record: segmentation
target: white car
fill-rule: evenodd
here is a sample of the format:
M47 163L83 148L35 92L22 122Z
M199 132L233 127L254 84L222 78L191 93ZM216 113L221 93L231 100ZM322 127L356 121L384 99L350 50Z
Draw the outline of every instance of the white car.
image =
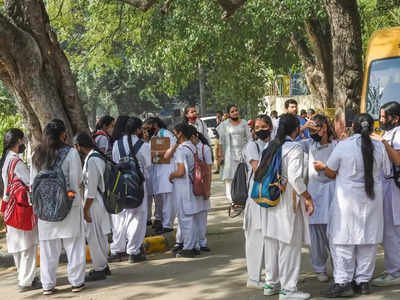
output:
M207 125L208 129L208 134L210 139L212 140L216 139L215 130L216 132L216 124L217 126L216 120L216 116L210 116L208 117L202 117L201 120Z

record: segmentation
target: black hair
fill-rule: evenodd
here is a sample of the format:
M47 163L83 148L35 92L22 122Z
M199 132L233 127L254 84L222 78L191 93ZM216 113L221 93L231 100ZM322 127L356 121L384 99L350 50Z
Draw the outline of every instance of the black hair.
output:
M287 110L290 104L294 104L298 105L297 101L294 99L289 99L285 101L285 107Z
M384 110L385 114L385 117L390 116L393 118L399 118L400 116L400 105L398 102L392 101L390 102L388 102L382 105L380 110ZM400 125L398 122L397 126Z
M282 146L285 141L286 137L292 134L295 130L299 128L299 119L295 116L291 114L283 114L280 118L279 125L276 136L274 140L270 142L262 159L258 168L255 173L255 181L261 182L263 178L267 172L272 159L277 150Z
M189 139L194 135L196 135L197 131L195 127L187 124L185 123L178 123L174 128L175 131L180 132L184 135L187 140L191 140Z
M126 123L125 131L128 136L131 135L136 135L137 130L141 128L143 124L142 120L136 117L130 117Z
M7 130L4 134L3 141L3 149L2 156L0 160L0 171L2 171L4 164L6 158L10 149L14 147L18 142L19 140L24 138L24 134L20 129L14 128L12 128ZM0 197L4 196L3 195L4 187L3 179L1 175L0 178L0 190L1 192Z
M98 150L96 145L92 137L86 132L80 132L76 134L73 139L73 145L78 145L78 146L86 148L90 150L94 149L100 152L100 150Z
M116 141L122 138L125 134L125 130L126 124L130 116L122 115L117 118L113 132L110 142L112 144Z
M374 150L374 146L370 137L370 135L373 131L374 127L374 121L372 117L368 114L364 113L357 116L354 120L354 133L361 134L361 150L363 158L364 166L364 175L365 191L368 197L372 199L375 196L374 187L373 168L374 158L373 154Z
M152 125L157 124L157 125L160 129L164 128L165 129L167 128L166 124L158 117L153 117L146 120L146 122L149 121Z
M59 119L53 119L48 123L44 129L41 143L37 146L35 150L32 158L32 162L38 171L44 169L51 167L55 162L58 156L58 150L66 145L60 138L62 134L66 132L66 128L64 122Z
M184 109L183 122L188 122L188 117L187 119L186 115L189 111L191 108L196 108L195 105L187 105Z
M210 146L209 142L202 133L198 132L197 131L197 135L201 143L208 146L209 147L211 151L211 156L213 162L214 160L214 156L211 145Z
M109 126L115 119L112 117L108 115L104 115L106 116L101 117L99 121L97 122L96 126L96 130L102 130L105 126Z
M272 110L274 111L271 111L270 115L273 116L273 115L278 116L278 112L276 110Z
M300 112L300 115L307 114L307 111L304 109L303 108Z
M312 121L314 121L318 127L322 127L324 123L327 127L328 141L332 142L330 141L337 139L336 133L333 127L332 123L327 116L320 114L316 115L312 118Z
M226 111L228 114L229 116L231 108L235 107L238 108L237 105L233 104L231 104L227 106Z
M311 108L308 110L308 113L313 114L315 114L315 110Z
M273 127L273 124L271 119L268 115L264 114L261 114L257 116L255 120L259 119L260 120L264 121L269 126L272 131ZM255 123L254 121L254 125L255 127Z

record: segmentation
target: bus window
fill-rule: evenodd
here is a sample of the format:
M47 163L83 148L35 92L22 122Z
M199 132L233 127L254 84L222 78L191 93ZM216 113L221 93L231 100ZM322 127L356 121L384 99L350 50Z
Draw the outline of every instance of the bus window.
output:
M379 108L385 103L392 101L400 101L400 57L396 57L390 58L372 61L369 68L369 73L366 98L367 98L366 105L366 111L375 119L379 119Z

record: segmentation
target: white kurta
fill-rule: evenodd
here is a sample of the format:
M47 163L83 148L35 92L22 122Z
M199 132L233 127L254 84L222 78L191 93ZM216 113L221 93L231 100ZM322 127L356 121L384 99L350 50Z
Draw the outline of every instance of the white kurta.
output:
M355 135L343 141L339 142L330 157L327 164L328 168L338 172L336 179L336 196L331 206L331 212L328 227L328 232L332 244L349 245L378 244L382 242L383 234L383 201L382 197L381 170L386 174L390 174L390 163L385 149L382 143L374 140L372 140L374 147L374 161L373 172L375 199L368 198L365 191L364 176L364 166L361 149L361 134L355 134Z
M280 203L275 207L271 207L267 209L267 225L265 229L265 236L271 239L274 239L287 244L301 240L309 245L309 238L308 217L305 211L304 201L300 201L300 195L306 191L306 187L304 183L303 172L303 161L304 153L301 145L287 137L288 141L283 144L282 149L282 175L283 181L287 182L285 192L282 193ZM301 238L293 236L296 217L300 219L304 230L298 231L303 233ZM296 214L294 211L294 203L296 206Z
M108 140L107 136L101 135L97 135L95 139L96 147L97 145L98 149L105 149L105 152L111 151L110 147L109 138ZM103 130L102 132L104 132L106 134Z
M175 163L173 158L171 158L170 164L153 165L153 170L152 174L153 176L152 180L153 184L153 191L154 195L165 193L169 193L172 192L172 185L169 181L169 175L173 172L175 167ZM160 129L156 136L161 137L161 136L170 138L170 147L176 144L176 139L173 133L166 129Z
M309 219L309 224L327 224L329 217L329 208L333 200L335 188L335 180L332 180L327 177L324 172L319 172L315 170L313 163L317 161L327 162L330 155L337 144L336 141L322 146L319 142L316 142L311 139L298 141L302 146L305 153L308 154L308 184L307 189L313 200L315 209L313 214Z
M7 248L9 253L15 253L29 249L33 246L38 244L38 233L37 226L34 227L32 231L20 230L10 226L7 226L7 232L6 236L7 244ZM8 183L8 170L10 162L15 158L19 158L18 154L12 151L9 151L5 160L2 171L2 175L4 186L4 195L3 200L6 196L6 191ZM16 165L14 173L23 183L29 186L29 171L27 167L24 163L20 161Z
M68 185L68 189L75 192L75 197L70 211L64 220L57 222L49 222L38 219L39 241L46 240L72 238L80 236L84 234L83 215L83 208L80 190L80 185L82 181L82 169L80 157L77 150L71 147L62 165L62 169ZM37 171L33 166L31 174L31 185L37 173Z

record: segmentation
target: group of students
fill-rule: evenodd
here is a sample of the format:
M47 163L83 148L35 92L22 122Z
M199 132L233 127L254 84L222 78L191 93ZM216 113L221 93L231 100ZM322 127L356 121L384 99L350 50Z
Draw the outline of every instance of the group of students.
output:
M80 132L70 140L63 120L55 119L47 124L43 132L43 139L33 152L31 169L20 159L25 150L25 137L22 131L14 128L7 130L4 136L4 147L0 165L4 190L3 201L7 202L10 189L8 181L11 162L16 159L16 166L11 172L28 187L32 186L38 173L60 165L72 204L67 216L60 221L46 221L39 218L31 230L23 230L7 225L7 244L9 253L13 254L18 274L18 287L21 292L43 288L43 295L52 295L56 290L56 273L62 248L64 248L68 259L67 274L73 292L80 292L85 286L85 281L101 280L112 274L108 263L122 260L127 254L131 263L141 262L146 259L143 244L146 233L147 225L153 224L158 234L172 231L176 216L178 220L176 244L173 250L176 257L193 257L203 251L209 252L206 235L208 211L210 207L209 197L194 196L192 183L195 158L207 163L207 176L211 181L211 172L213 160L211 148L206 137L201 132L208 131L202 122L196 122L196 109L186 108L185 121L175 126L172 132L168 130L161 119L153 117L143 122L135 117L121 116L115 121L110 115L100 119L94 133ZM125 156L131 155L132 148L145 180L143 201L137 208L125 209L116 214L109 214L105 208L102 196L105 190L105 171L107 159L117 163ZM151 138L153 137L170 137L170 147L165 154L165 158L170 160L170 164L153 164L151 157ZM85 243L87 242L94 268L85 275L86 261ZM36 275L36 258L38 243L40 247L40 280ZM152 220L152 206L155 202L154 220ZM112 232L112 241L109 246L109 236Z
M381 136L374 133L374 121L369 114L359 114L353 121L353 135L338 141L330 120L324 115L315 115L301 127L296 109L280 116L276 135L272 140L273 124L269 116L261 115L256 118L254 124L255 140L247 143L242 152L249 169L250 192L254 181L262 182L272 158L279 148L282 152L281 177L285 187L281 194L280 201L275 207L263 208L249 197L246 203L244 218L245 245L248 276L247 287L263 289L265 296L279 294L279 299L309 299L311 294L297 290L301 260L301 248L304 243L310 244L311 263L319 281L328 283L327 265L330 256L333 264L333 284L320 294L326 298L351 297L357 294L369 294L371 279L374 286L388 286L400 284L400 259L398 253L400 246L400 189L399 172L396 166L400 166L400 103L391 102L383 105L380 111L380 124L385 133ZM382 242L384 247L386 272L372 281L375 266L377 247ZM310 138L299 138L300 132L309 129ZM265 267L265 282L260 278Z

